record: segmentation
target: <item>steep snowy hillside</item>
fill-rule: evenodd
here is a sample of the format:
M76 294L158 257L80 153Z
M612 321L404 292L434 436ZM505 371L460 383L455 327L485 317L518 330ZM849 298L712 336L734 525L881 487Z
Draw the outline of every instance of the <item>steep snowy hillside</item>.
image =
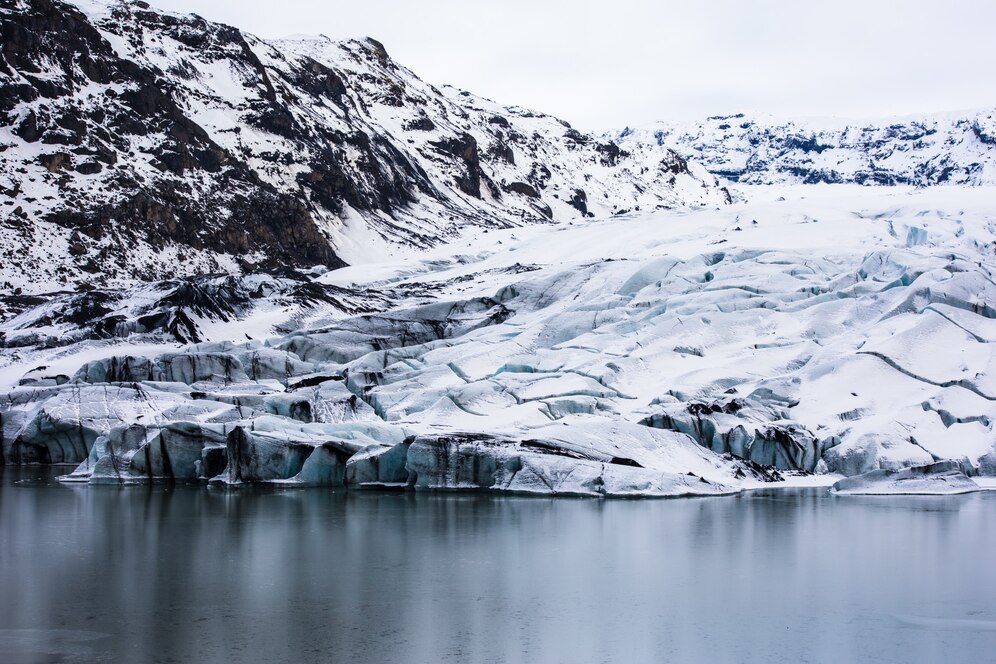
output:
M996 184L996 112L988 110L976 113L923 115L916 117L860 121L831 119L784 120L764 115L736 115L712 117L698 123L687 124L663 122L647 128L625 130L606 136L629 152L650 159L653 154L675 150L686 158L698 160L715 174L743 184L848 183L872 185Z
M374 40L336 42L323 37L269 41L193 16L160 12L141 1L87 0L1 0L0 13L0 290L19 288L30 294L87 285L116 286L135 278L148 280L281 267L305 268L382 258L398 247L429 247L468 226L498 228L639 210L723 204L729 196L708 173L665 150L633 157L612 144L574 130L564 121L520 108L502 106L458 90L434 88L400 65Z
M80 464L71 479L94 482L194 479L223 483L263 481L360 486L404 486L604 495L676 495L725 493L768 481L821 482L872 472L859 481L838 484L839 492L951 492L977 489L971 475L996 476L996 204L991 187L867 188L837 186L760 189L747 202L710 210L635 213L576 225L534 226L472 234L416 257L257 284L274 294L263 314L205 332L203 344L151 348L141 335L124 342L80 341L67 348L24 347L7 357L4 380L21 383L0 400L5 458L10 462L59 461ZM316 307L316 318L304 321L286 295L302 283L340 299ZM49 333L56 323L29 308L21 313L22 335Z

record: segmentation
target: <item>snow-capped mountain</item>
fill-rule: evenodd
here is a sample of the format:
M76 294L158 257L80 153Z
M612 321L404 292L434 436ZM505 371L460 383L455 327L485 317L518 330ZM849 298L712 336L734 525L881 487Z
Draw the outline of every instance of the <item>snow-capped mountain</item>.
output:
M455 89L433 87L393 60L375 40L335 41L322 37L267 41L195 16L161 12L138 0L5 0L0 3L0 195L1 288L43 293L83 284L103 285L260 268L330 266L383 257L399 246L429 247L467 227L495 228L612 214L620 211L723 204L729 197L712 176L667 150L633 157L612 143L572 129L568 123L540 113L501 105Z
M604 136L628 152L648 159L655 154L672 150L704 164L712 173L741 184L786 184L847 183L874 185L996 184L996 111L990 110L969 113L932 115L863 121L836 119L785 120L766 115L737 114L711 117L696 123L661 122L647 128L627 129Z

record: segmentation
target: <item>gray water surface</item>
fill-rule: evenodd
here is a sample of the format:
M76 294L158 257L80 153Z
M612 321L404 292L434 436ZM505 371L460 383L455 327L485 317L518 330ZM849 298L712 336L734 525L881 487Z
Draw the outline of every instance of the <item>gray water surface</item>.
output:
M654 662L996 662L996 492L950 497L834 497L821 490L770 491L734 497L643 501L613 501L297 490L215 490L195 486L79 487L57 485L51 478L66 470L0 468L0 662L348 662L353 663L520 662L525 663Z

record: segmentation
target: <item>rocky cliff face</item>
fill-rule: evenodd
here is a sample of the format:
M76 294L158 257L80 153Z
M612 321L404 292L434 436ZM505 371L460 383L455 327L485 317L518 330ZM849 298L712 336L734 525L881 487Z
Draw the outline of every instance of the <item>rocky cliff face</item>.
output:
M866 185L913 185L958 184L979 185L996 183L996 111L989 110L972 113L928 115L897 119L884 119L865 122L841 120L782 120L768 116L740 114L712 117L698 123L659 123L649 128L624 130L605 136L633 154L651 155L675 150L687 158L698 160L713 173L742 184L792 184L847 183Z
M428 247L468 227L498 227L609 214L625 210L722 204L728 197L705 170L689 166L669 150L635 157L612 143L573 130L565 121L515 107L505 107L458 90L434 88L394 61L375 40L337 42L324 38L266 41L196 16L163 13L140 1L1 0L0 5L0 244L0 288L39 292L71 288L81 283L113 286L134 279L151 280L208 273L322 265L333 267L405 246Z

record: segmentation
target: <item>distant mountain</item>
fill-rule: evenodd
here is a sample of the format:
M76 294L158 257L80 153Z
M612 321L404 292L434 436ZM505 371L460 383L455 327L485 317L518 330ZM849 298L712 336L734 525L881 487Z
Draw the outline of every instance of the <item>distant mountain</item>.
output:
M666 150L633 158L613 143L572 129L568 123L540 113L501 105L451 88L437 89L392 60L376 40L334 41L324 37L267 41L196 16L161 12L140 1L0 0L0 288L39 292L71 288L81 283L113 286L134 279L149 280L255 269L333 267L390 251L394 245L428 247L468 227L501 227L642 209L723 204L729 197L713 176Z
M832 119L782 120L770 116L741 114L711 117L701 122L685 123L662 122L649 127L612 132L603 138L617 142L626 152L648 159L659 153L679 152L682 156L699 161L713 173L742 184L785 184L852 183L867 185L909 185L962 184L975 185L996 183L996 110L987 110L973 113L926 115L864 122Z

